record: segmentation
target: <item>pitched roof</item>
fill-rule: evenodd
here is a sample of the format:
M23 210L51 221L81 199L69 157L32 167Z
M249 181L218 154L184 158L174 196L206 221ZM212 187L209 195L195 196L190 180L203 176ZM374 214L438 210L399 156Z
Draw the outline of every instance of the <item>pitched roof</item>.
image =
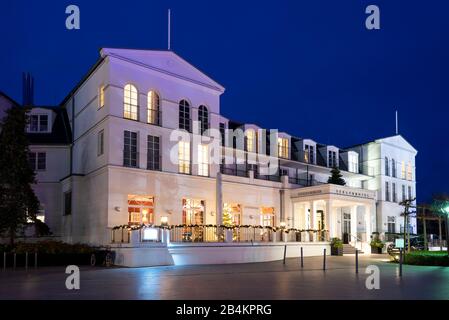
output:
M226 90L224 87L197 68L172 51L164 50L150 50L134 49L112 48L104 48L100 50L102 58L109 56L140 65L153 70L195 83L212 89L222 93Z
M72 140L72 135L69 120L66 109L59 107L44 107L41 106L32 108L38 108L49 109L56 113L56 115L51 132L49 133L27 133L29 140L31 145L49 145L70 144Z

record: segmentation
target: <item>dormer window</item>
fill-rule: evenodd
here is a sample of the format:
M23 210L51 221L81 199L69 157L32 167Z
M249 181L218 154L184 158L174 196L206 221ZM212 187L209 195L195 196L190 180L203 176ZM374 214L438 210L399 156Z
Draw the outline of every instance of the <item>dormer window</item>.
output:
M304 161L307 163L313 164L315 163L314 154L314 147L315 146L306 144L305 146L304 155Z
M336 167L338 166L337 159L337 153L338 152L329 150L328 153L328 166L332 168Z
M278 138L278 156L282 158L288 159L289 157L289 139L287 138Z
M29 130L27 131L34 133L41 133L48 132L48 115L40 114L42 115L33 114L35 115L30 115Z

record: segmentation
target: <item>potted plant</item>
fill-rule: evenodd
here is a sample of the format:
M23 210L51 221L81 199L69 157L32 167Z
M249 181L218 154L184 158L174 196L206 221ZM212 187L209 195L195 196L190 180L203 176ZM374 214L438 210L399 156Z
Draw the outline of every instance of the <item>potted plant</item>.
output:
M375 237L371 242L370 244L371 248L371 253L374 254L381 254L382 252L382 250L385 245L379 238Z
M331 255L336 256L343 256L343 243L341 239L337 238L332 238L331 241Z

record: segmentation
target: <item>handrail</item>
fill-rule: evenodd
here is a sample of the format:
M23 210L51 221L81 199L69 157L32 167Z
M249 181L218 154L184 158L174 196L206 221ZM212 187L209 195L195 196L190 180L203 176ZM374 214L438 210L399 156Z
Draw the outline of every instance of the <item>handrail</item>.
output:
M349 234L349 236L355 238L355 246L357 250L357 242L358 240L361 245L360 248L360 251L362 251L362 239L361 239L356 236L352 234Z

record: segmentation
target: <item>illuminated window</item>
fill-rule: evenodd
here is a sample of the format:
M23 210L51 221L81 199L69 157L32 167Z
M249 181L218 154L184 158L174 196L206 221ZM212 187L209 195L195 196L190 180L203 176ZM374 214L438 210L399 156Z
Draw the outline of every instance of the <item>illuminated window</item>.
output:
M250 129L246 131L246 150L249 152L256 152L256 145L257 147L256 138L256 134L254 130L252 129Z
M190 174L190 142L179 141L178 146L178 159L179 173Z
M207 130L209 129L209 116L207 107L206 107L202 105L199 108L198 115L198 119L200 123L200 127L201 133L202 134Z
M182 201L183 206L182 217L182 223L186 225L203 225L203 219L205 208L205 200L189 199L184 198Z
M159 113L160 107L160 101L159 97L157 93L153 91L149 91L147 97L147 122L151 124L160 125L160 111Z
M260 224L263 226L269 226L273 227L274 225L274 208L272 207L262 207L260 213Z
M242 212L240 204L236 204L224 203L223 206L223 215L224 219L222 220L228 219L229 221L230 219L229 224L233 226L241 225L242 220L241 222L242 217L241 216ZM224 220L224 224L226 224L225 222Z
M181 100L179 104L179 128L191 132L191 126L190 111L190 107L189 103L185 100Z
M209 176L209 161L208 146L206 145L198 145L198 175L203 176Z
M402 179L406 179L406 166L404 161L402 161L401 164L401 177Z
M129 84L127 84L124 88L124 118L134 120L138 120L138 94L137 90L133 85Z
M99 90L99 108L100 108L104 107L105 103L105 87L103 86L101 86Z
M305 144L304 156L304 160L306 163L315 164L314 153L314 146Z
M128 195L128 208L129 224L154 224L154 197L150 196Z
M289 142L288 138L278 138L278 153L279 157L288 159L289 157Z
M412 179L412 166L410 162L409 162L407 166L407 180L411 181Z

